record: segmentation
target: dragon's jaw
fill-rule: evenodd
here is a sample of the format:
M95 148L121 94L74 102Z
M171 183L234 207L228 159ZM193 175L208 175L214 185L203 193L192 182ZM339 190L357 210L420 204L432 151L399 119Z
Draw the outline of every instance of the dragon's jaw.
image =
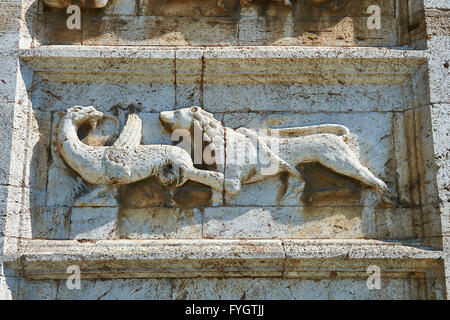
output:
M92 129L96 129L98 122L98 120L102 119L104 116L102 112L96 111L94 112L96 113L92 113L80 120L77 124L78 127L85 123L89 123Z
M94 118L96 119L92 119L90 120L90 124L92 128L92 129L96 129L98 121L98 119Z

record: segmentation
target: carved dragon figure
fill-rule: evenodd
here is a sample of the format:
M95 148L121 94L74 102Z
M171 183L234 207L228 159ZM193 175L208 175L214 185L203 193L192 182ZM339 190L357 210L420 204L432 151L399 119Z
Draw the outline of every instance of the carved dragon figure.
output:
M80 141L77 134L78 128L87 122L95 129L98 120L102 119L104 115L91 106L87 107L75 106L67 110L60 124L58 139L58 148L65 162L87 182L100 186L88 194L83 196L77 200L75 206L101 206L109 204L117 186L142 180L155 175L165 187L177 187L182 185L189 179L209 186L213 189L233 194L239 190L239 180L225 179L223 174L218 172L202 170L195 168L188 152L179 147L168 145L141 145L142 129L142 122L135 112L130 113L122 133L112 146L89 146Z

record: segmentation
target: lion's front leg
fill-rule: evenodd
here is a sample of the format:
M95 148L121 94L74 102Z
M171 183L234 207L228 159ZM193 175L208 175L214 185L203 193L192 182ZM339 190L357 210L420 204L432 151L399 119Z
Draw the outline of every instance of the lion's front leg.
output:
M201 170L193 167L191 168L183 168L183 176L188 179L194 181L207 185L216 190L220 191L224 191L229 194L233 195L238 193L241 188L241 183L239 179L229 179L225 178L223 173L213 171L205 170Z

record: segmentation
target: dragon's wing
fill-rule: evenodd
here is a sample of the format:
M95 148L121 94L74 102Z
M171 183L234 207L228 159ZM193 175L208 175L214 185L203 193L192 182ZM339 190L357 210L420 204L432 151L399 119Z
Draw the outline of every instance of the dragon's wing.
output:
M122 132L119 137L113 145L113 147L135 147L140 145L142 136L142 122L136 113L130 113L128 116L127 121Z

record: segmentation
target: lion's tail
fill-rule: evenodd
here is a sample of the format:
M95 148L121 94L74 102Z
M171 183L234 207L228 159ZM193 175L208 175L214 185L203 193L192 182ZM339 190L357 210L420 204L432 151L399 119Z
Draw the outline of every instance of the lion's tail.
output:
M276 129L268 129L268 135L276 135L280 137L293 137L305 135L320 134L333 134L341 137L344 142L354 151L358 152L358 143L356 137L352 135L350 131L346 126L337 124L324 124L320 125L317 125L301 127L297 127Z
M350 136L350 130L346 126L335 124L324 124L322 125L317 125L301 127L286 128L276 129L268 129L269 135L290 136L303 135L318 134L322 134L326 133L333 134L341 136Z

